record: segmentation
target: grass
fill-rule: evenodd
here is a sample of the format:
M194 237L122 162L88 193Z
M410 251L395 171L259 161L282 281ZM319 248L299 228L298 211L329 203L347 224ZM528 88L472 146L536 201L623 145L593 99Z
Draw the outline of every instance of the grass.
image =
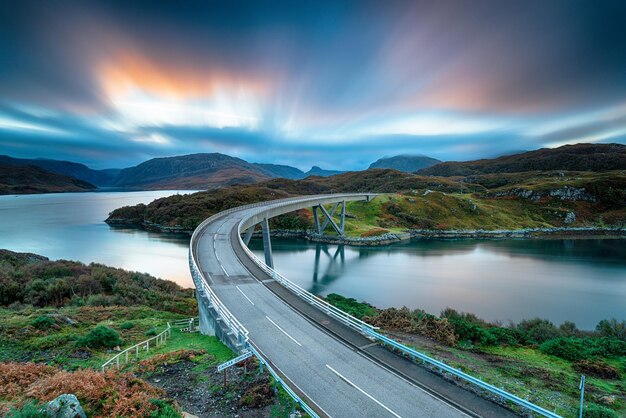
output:
M508 198L492 199L469 194L452 194L434 191L425 195L420 193L391 194L378 197L370 202L347 202L346 209L348 216L345 220L345 232L348 237L363 237L379 235L387 232L396 233L405 232L410 229L449 230L511 230L531 228L546 228L568 226L586 226L603 227L608 225L605 221L606 216L611 219L626 218L626 209L608 211L603 215L591 202L580 202L549 200L537 202L529 199ZM576 212L577 222L568 225L564 224L565 215L569 212ZM335 235L329 226L325 235ZM335 213L334 220L339 224L339 215Z

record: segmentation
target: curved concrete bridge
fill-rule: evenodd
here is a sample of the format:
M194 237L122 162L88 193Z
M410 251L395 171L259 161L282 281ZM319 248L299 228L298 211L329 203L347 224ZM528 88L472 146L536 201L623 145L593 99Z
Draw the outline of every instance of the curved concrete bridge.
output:
M306 207L314 207L316 227L320 233L329 225L338 233L342 233L346 201L369 201L375 194L343 194L311 196L265 202L227 210L209 218L196 229L191 240L190 265L197 290L202 332L217 335L236 351L242 351L249 343L295 392L320 416L345 417L409 417L508 416L508 412L449 383L377 345L357 331L371 327L330 306L284 279L257 259L247 248L246 243L255 225L262 224L267 265L272 265L270 234L267 219ZM330 219L332 212L341 206L340 225ZM330 211L324 208L325 204L335 206ZM318 212L326 218L322 224Z

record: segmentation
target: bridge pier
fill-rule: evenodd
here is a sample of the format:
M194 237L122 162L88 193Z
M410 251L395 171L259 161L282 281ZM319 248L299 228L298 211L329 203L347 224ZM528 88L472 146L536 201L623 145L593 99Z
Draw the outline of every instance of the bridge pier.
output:
M254 226L250 226L245 232L245 234L243 240L246 245L249 245L249 243L253 234L254 230L256 225L252 225Z
M334 204L329 213L323 205L319 205L313 206L313 214L315 230L318 235L322 235L327 226L330 224L335 232L340 236L345 236L345 224L346 202L342 201ZM333 218L334 213L341 204L340 223L338 226ZM324 223L320 223L320 218L318 212L319 209L325 217Z
M272 268L274 267L273 262L273 257L271 243L270 230L268 220L266 216L261 223L262 228L263 246L264 247L265 263L268 267Z

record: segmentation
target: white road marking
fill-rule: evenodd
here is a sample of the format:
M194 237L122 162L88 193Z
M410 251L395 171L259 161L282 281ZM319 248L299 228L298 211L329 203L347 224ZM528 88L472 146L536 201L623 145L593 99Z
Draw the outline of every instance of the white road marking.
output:
M352 386L359 391L375 402L397 418L402 418L402 417L386 406L366 392L341 374L330 366L331 365L326 364L326 367L336 374L337 375L343 380L347 383Z
M271 367L277 371L281 375L282 375L284 380L288 380L290 382L289 386L293 388L294 387L298 389L304 396L320 410L329 418L333 417L329 414L322 408L294 382L276 365L272 364ZM267 360L267 355L258 347L255 345L256 350ZM265 364L269 367L271 366Z
M453 405L449 403L444 399L438 397L423 388L416 385L412 382L408 380L403 376L400 375L393 370L387 367L384 367L380 364L375 362L369 357L364 354L360 351L354 351L368 361L374 364L375 366L380 367L413 387L418 390L429 396L433 399L443 403L461 414L467 417L471 417L470 415Z
M271 319L266 315L266 318L282 332L299 346L302 346L299 342L285 331L277 324Z
M251 300L239 287L240 286L236 286L237 290L239 290L239 291L254 307L254 303Z

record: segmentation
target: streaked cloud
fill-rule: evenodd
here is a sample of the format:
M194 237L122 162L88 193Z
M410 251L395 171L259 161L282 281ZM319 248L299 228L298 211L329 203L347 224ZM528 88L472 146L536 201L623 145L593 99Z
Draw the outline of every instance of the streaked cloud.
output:
M380 156L403 153L426 154L445 160L460 160L492 156L510 151L580 142L625 142L626 130L626 3L611 1L595 4L579 1L524 2L520 1L432 2L351 2L187 2L184 7L166 2L66 1L50 4L30 0L0 5L0 152L18 156L74 159L99 167L131 165L152 157L187 153L219 151L255 161L276 162L306 168L312 164L341 169L361 169Z

